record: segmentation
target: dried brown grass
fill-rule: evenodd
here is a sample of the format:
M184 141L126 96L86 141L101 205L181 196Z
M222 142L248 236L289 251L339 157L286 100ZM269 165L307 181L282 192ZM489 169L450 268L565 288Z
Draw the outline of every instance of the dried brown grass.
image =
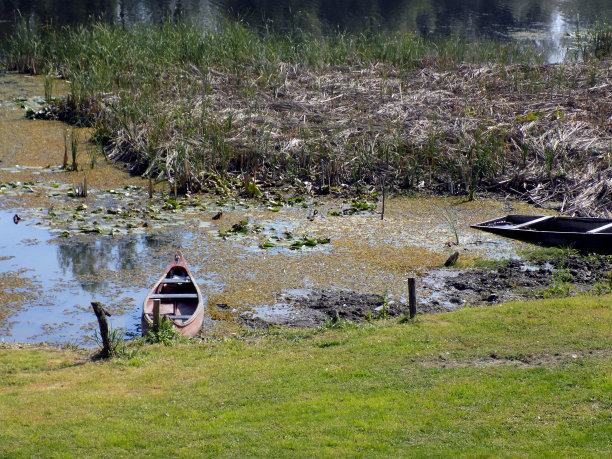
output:
M313 188L336 184L371 184L384 172L388 183L398 188L430 187L474 192L475 187L513 192L541 206L556 201L566 214L612 216L612 82L609 61L552 65L463 65L455 69L442 71L430 67L409 72L381 64L365 68L349 67L310 69L295 65L282 65L267 81L243 78L216 70L203 71L194 67L172 78L157 97L152 116L137 123L122 122L122 127L111 134L109 157L134 164L134 171L152 174L196 188L208 188L211 174L250 174L261 181L283 182L297 177L312 183ZM119 116L120 97L116 95L105 98L106 117Z

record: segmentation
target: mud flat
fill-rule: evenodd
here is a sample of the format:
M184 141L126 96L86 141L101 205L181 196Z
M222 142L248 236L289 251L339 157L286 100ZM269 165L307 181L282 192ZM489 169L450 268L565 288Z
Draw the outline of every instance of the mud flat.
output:
M505 302L585 293L600 294L612 291L611 257L585 257L575 254L565 254L558 258L507 261L494 268L448 269L430 269L419 280L418 291L418 313L424 314L450 311L465 307L492 305ZM263 328L275 325L301 327L313 327L339 319L359 322L382 318L402 316L408 314L408 304L404 301L388 300L385 296L345 291L319 290L303 290L285 292L281 297L281 301L271 307L255 308L255 312L246 312L241 315L243 323L250 328ZM217 305L223 308L228 305Z

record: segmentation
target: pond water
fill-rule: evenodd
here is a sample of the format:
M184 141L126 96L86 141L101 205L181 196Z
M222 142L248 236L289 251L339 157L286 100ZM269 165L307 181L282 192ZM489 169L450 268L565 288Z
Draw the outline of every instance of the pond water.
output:
M476 257L499 258L514 257L519 244L469 229L469 221L487 218L500 211L500 204L494 201L463 205L457 201L456 216L461 246L451 247L452 231L430 210L455 204L436 198L415 199L397 198L388 203L387 218L381 222L378 215L366 213L342 217L323 217L311 222L299 208L284 208L279 212L270 212L254 203L221 207L211 201L202 209L183 209L157 228L136 228L140 215L113 220L115 234L89 232L89 221L99 218L99 214L77 213L83 225L75 226L70 212L78 203L57 203L53 208L57 215L50 219L48 212L25 207L0 210L0 280L4 286L0 294L0 340L23 342L67 342L89 346L97 325L89 303L100 300L111 313L111 326L125 331L128 337L140 336L140 316L142 300L178 248L182 249L203 292L207 312L204 333L213 336L232 334L240 327L243 313L252 313L255 317L292 312L283 301L284 295L311 289L325 289L385 294L396 300L406 301L406 278L412 273L424 273L443 262L450 252L459 249L465 261ZM303 235L331 238L330 243L293 251L289 245ZM247 234L220 237L218 232L232 227L236 220L245 220L252 229ZM318 207L323 211L341 208L342 203L330 201ZM205 225L221 209L224 215L219 223ZM262 241L273 241L275 246L267 250L260 248ZM16 224L13 219L16 212L24 219ZM94 209L97 198L88 200ZM91 193L104 194L100 189Z
M389 198L383 222L377 212L351 212L351 201L305 196L302 204L271 209L257 201L236 199L221 202L217 196L195 196L179 198L177 206L169 204L167 183L156 187L153 198L149 198L146 181L132 176L99 158L94 167L86 142L86 131L82 132L81 165L76 172L59 168L64 154L65 136L76 134L63 123L25 119L26 106L36 107L44 93L44 78L0 73L0 283L0 341L49 341L89 345L97 325L89 303L100 300L112 313L111 326L124 329L129 336L139 336L141 303L147 291L161 274L177 249L182 249L205 296L206 312L205 332L212 336L226 336L239 330L241 314L250 312L258 316L285 313L284 295L302 289L324 289L383 294L398 301L406 297L406 277L425 275L426 271L440 266L454 250L460 250L462 259L515 257L521 244L470 229L470 223L487 220L500 214L540 212L523 204L485 199L466 203L460 198ZM88 197L76 198L70 191L87 173ZM231 229L239 222L247 221L247 234L231 234ZM317 241L316 245L293 250L296 241ZM57 81L53 95L60 95L68 89ZM16 224L13 220L16 213L23 218ZM380 213L380 201L371 203ZM262 244L275 244L266 251ZM222 218L213 219L221 210ZM461 245L452 245L457 237Z
M90 302L95 300L104 302L113 314L110 320L112 326L126 330L133 334L137 333L140 316L135 305L146 293L146 289L123 285L113 276L99 275L106 272L130 274L147 244L143 237L107 241L59 243L48 230L35 224L21 222L17 225L13 221L13 213L0 210L0 255L0 272L3 276L3 315L5 320L0 322L0 337L12 341L58 341L85 344L91 343L88 339L94 335Z
M470 36L487 35L525 40L536 43L543 48L550 61L562 60L568 43L567 35L601 20L612 18L612 2L608 0L354 0L287 0L283 1L251 0L118 0L104 1L72 0L51 0L43 2L33 2L29 0L0 1L0 23L6 33L18 10L24 16L36 16L40 22L52 22L58 24L86 22L92 17L123 23L142 21L162 21L170 17L186 16L206 23L217 17L229 15L245 19L256 24L271 23L282 30L298 27L321 32L336 28L358 32L370 27L381 27L385 29L415 31L424 34L462 34Z

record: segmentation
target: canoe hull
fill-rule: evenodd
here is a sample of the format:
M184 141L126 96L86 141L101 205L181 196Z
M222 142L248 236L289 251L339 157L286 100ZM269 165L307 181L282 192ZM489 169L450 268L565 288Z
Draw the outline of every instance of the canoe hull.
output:
M153 306L156 299L160 300L160 319L165 320L170 320L177 331L187 337L195 337L200 334L204 316L204 310L201 292L185 261L181 252L179 251L164 273L153 287L144 300L141 318L142 333L144 337L153 326Z
M600 232L589 232L609 225L612 220L599 218L591 218L551 217L547 219L541 216L509 215L508 216L472 225L473 228L497 234L505 237L533 243L537 243L549 246L563 246L572 247L580 251L604 254L612 254L612 226ZM544 220L529 226L530 220L534 222L537 219ZM525 225L519 229L515 227Z

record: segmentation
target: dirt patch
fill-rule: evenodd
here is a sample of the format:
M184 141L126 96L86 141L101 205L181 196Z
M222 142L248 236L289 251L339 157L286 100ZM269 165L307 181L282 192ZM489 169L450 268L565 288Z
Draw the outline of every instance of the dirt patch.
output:
M454 309L470 304L475 306L536 298L563 296L589 292L600 294L612 291L612 281L610 277L612 268L612 258L603 256L595 257L584 257L577 255L569 255L559 259L543 259L527 261L513 260L493 269L475 269L450 271L436 270L423 280L425 285L423 295L426 302L429 294L429 300L434 306L441 306L448 309Z
M246 312L242 316L243 324L250 328L261 328L271 325L277 325L299 327L313 327L321 325L330 320L346 320L355 322L378 317L393 317L403 314L408 306L402 303L391 301L387 302L383 296L379 295L345 291L319 290L305 290L298 293L290 293L282 296L283 303L263 311L259 310Z
M468 360L456 360L440 355L437 360L425 361L417 362L426 367L452 368L514 366L519 368L552 367L578 361L583 359L609 357L612 353L609 349L604 350L567 352L551 354L540 354L525 356L518 358L505 358L492 354L487 358Z
M527 261L511 260L494 269L442 269L432 270L419 280L417 313L432 313L452 311L469 305L478 306L529 299L570 295L589 292L599 294L612 292L612 257L584 257L577 255L566 255L560 258L542 259ZM408 302L388 300L383 296L349 291L317 290L298 290L281 295L281 301L271 307L244 312L240 316L243 325L249 328L263 328L273 325L297 327L312 327L319 326L330 320L347 320L356 322L381 318L400 316L408 312Z

